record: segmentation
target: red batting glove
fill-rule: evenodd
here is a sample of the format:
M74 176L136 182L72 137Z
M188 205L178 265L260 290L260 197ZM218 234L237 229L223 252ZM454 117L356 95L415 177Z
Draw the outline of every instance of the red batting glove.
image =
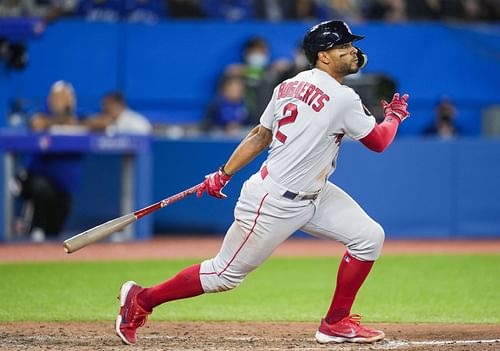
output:
M197 191L197 197L200 198L205 190L206 190L208 194L217 198L227 198L227 195L223 194L222 190L227 184L230 180L232 176L227 174L223 171L223 166L219 170L213 173L206 176L204 181Z
M384 110L385 117L390 117L388 116L397 117L401 121L402 121L411 115L407 110L408 106L407 102L409 95L405 93L401 99L399 93L395 93L391 102L389 104L384 100L381 101L381 104Z

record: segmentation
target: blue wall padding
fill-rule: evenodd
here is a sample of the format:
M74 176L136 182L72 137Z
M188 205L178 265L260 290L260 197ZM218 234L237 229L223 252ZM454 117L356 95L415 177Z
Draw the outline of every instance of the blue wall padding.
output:
M77 196L73 203L73 208L67 224L67 228L72 230L87 229L119 216L120 214L120 197L121 177L120 173L122 158L121 156L102 155L89 155L85 157L82 183Z
M500 143L496 141L465 140L457 144L454 166L455 175L453 179L454 183L451 189L456 189L453 200L456 204L454 217L455 232L462 236L469 236L477 233L492 234L500 232Z
M346 191L375 219L384 226L388 238L443 238L500 236L500 140L479 140L469 139L448 141L407 139L398 140L382 154L373 153L357 142L343 142L338 161L338 169L330 179ZM192 139L183 141L158 139L153 144L154 161L153 200L158 201L200 182L206 174L212 172L228 158L237 144L237 140ZM265 157L265 153L235 175L224 192L230 197L224 201L205 196L200 200L193 196L154 213L154 227L156 233L178 232L223 233L233 220L233 211L242 184L250 175L258 170ZM87 159L84 183L72 215L71 227L76 228L90 227L118 215L119 181L119 158L95 156Z

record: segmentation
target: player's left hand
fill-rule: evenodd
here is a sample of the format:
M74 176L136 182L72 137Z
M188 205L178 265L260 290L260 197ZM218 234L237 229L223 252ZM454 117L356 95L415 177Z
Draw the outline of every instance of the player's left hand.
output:
M397 117L400 121L404 121L408 117L410 116L410 113L407 111L408 107L407 101L410 95L405 94L400 98L399 93L395 93L390 103L388 103L384 100L381 101L382 107L383 107L385 116L392 116Z
M204 181L200 187L197 192L197 197L200 198L205 190L208 194L217 198L227 198L227 195L222 193L222 189L225 187L232 177L232 175L227 175L223 170L223 166L219 170L213 173L206 176Z

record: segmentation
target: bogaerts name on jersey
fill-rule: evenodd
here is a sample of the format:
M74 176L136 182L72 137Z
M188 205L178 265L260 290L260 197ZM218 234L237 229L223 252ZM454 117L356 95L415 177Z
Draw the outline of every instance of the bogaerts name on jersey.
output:
M319 88L312 84L307 82L301 81L286 81L280 84L278 94L278 99L287 98L295 98L300 100L312 107L313 110L317 112L321 111L321 110L330 99L330 97Z

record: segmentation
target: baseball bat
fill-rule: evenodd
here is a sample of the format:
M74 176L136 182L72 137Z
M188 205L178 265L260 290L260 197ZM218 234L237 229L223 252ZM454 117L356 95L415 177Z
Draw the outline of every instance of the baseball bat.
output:
M162 200L156 203L136 211L111 220L72 237L64 241L63 246L65 252L69 254L100 240L101 240L122 229L141 218L155 211L182 199L196 192L203 183L201 183L192 187L177 194Z

